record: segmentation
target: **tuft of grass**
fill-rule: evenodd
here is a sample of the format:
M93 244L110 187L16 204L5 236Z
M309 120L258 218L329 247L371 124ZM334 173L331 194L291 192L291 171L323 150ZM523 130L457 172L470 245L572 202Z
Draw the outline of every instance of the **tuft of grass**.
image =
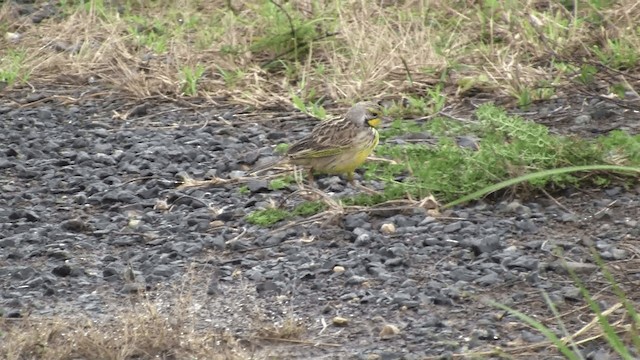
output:
M325 203L318 201L307 201L309 202L304 202L300 204L295 207L292 213L295 216L307 217L318 213L326 209L328 207Z
M291 340L302 339L308 330L301 321L296 319L291 316L287 316L281 323L270 323L267 325L257 326L256 331L258 337L261 338L274 340L279 339Z
M292 216L288 211L280 209L270 208L268 209L257 210L252 212L246 216L246 220L248 223L264 227L270 226L283 220L290 218Z
M218 72L222 77L224 82L227 86L231 88L236 86L239 82L245 75L243 71L239 69L231 70L226 70L220 67L221 66L217 66Z
M197 94L198 88L198 83L205 71L204 65L198 64L194 67L187 66L182 69L183 85L182 89L184 94L189 96L193 96Z
M277 154L285 154L288 150L290 146L290 144L286 143L280 143L274 148L274 152Z
M296 95L292 95L292 102L294 106L299 110L303 112L320 120L325 120L327 117L327 112L320 104L316 103L305 104L303 99Z
M107 321L99 321L86 318L28 318L17 320L0 318L0 357L4 359L40 359L44 360L65 359L123 359L146 358L196 358L219 359L246 359L247 356L231 335L198 331L192 326L196 322L184 311L178 310L173 314L166 314L153 304L144 300L133 309L123 312Z
M295 206L292 210L288 210L273 208L258 210L251 213L246 216L246 221L252 224L264 227L267 227L275 224L281 221L298 217L308 217L324 211L327 207L325 203L318 201L309 201L307 202L303 202Z
M281 190L289 186L293 181L293 177L292 176L288 176L286 177L282 177L274 179L269 182L269 189L274 190Z
M619 70L633 69L637 66L640 59L640 52L637 47L637 42L633 40L625 38L619 38L617 39L607 39L605 46L594 46L592 50L595 55L600 62L612 68Z
M29 69L25 68L25 62L27 54L25 50L15 50L11 49L4 55L0 57L0 83L4 83L8 86L11 86L18 81L25 82L29 79Z

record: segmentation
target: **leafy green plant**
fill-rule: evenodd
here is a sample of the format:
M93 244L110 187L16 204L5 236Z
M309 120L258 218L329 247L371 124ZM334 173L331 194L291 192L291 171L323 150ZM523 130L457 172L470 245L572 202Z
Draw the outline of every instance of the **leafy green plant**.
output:
M434 87L427 90L427 94L430 99L428 111L428 114L434 114L440 112L444 107L446 103L446 97L443 92L443 84L439 84Z
M251 213L246 216L246 221L252 224L264 227L272 225L283 220L288 219L291 215L288 211L280 209L271 208L269 209L258 210Z
M633 68L637 65L640 59L640 53L636 46L629 40L625 38L618 39L608 39L605 47L594 46L592 50L601 62L615 69L621 69L621 70Z
M325 203L318 201L308 201L300 204L294 208L293 212L292 212L294 216L300 216L305 217L313 215L318 213L326 209L327 205Z
M317 103L313 103L305 104L304 100L303 100L298 96L294 94L292 97L292 102L294 106L299 110L309 115L324 121L327 117L327 113L325 109L321 105Z
M292 183L293 179L291 176L286 176L288 177L283 177L274 179L269 182L269 188L272 190L279 190L283 189L287 187Z
M581 83L585 85L588 85L592 84L595 80L595 76L598 72L596 67L592 65L586 64L580 68L580 72L577 78L577 80Z
M528 87L522 87L519 91L517 95L517 103L519 107L524 108L528 107L532 102L532 98L531 91Z
M164 54L168 49L168 44L172 36L174 36L162 20L158 19L150 19L142 15L129 15L128 19L130 23L128 30L135 40L138 45L146 48L152 51L156 54Z
M197 95L197 88L198 82L204 73L205 69L203 65L197 64L195 68L187 66L182 68L183 85L182 89L183 93L189 96Z
M233 87L237 85L238 81L244 77L245 73L241 69L227 70L217 65L215 65L218 70L218 73L222 76L223 80L228 87Z
M378 145L376 154L392 159L396 163L382 162L370 162L365 164L366 178L384 181L386 185L382 195L378 196L357 197L343 200L345 204L370 205L386 200L409 197L422 198L431 194L443 201L453 201L464 196L466 201L502 189L515 186L532 190L553 187L579 186L594 181L602 181L601 177L582 176L586 173L598 174L603 171L631 174L640 164L640 135L632 136L622 132L613 132L604 137L592 140L552 135L545 126L510 115L490 104L479 107L476 113L479 122L472 124L461 124L449 119L437 118L421 126L404 121L395 121L389 129L382 132L387 144ZM411 143L396 145L388 140L405 131L427 131L439 136L438 144ZM474 133L481 140L477 149L460 146L456 137ZM622 160L625 166L620 166Z
M273 1L267 1L256 11L261 15L261 20L269 24L265 28L265 33L261 36L254 38L249 50L253 52L267 52L272 56L274 61L270 61L264 65L271 66L276 65L281 61L300 62L305 55L309 53L310 46L316 38L319 38L323 27L323 23L330 19L318 18L307 20L289 3L285 3L281 4Z
M274 148L274 152L277 154L285 154L288 150L290 146L290 144L286 143L280 143Z
M318 201L309 201L307 202L303 202L294 207L292 211L276 208L272 208L254 211L246 216L246 219L249 223L264 227L268 227L281 221L293 218L298 216L307 217L318 213L326 209L327 205L325 203Z
M0 57L0 82L3 82L10 86L19 81L26 82L29 77L29 73L24 67L24 63L26 59L26 52L22 50L9 50L4 56Z

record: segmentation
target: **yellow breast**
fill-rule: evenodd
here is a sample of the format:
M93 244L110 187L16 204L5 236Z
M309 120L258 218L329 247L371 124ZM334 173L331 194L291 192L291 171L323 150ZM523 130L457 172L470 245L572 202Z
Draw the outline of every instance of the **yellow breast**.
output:
M357 168L363 163L365 162L368 157L373 151L379 142L379 134L376 130L372 128L374 135L373 140L364 147L356 149L352 152L345 153L343 158L338 162L335 165L331 170L332 173L348 173L352 172Z

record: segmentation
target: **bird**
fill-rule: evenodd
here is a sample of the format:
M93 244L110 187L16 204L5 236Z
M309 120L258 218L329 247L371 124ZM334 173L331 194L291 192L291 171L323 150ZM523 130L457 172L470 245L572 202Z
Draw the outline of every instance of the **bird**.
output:
M323 121L316 125L309 134L291 145L282 158L274 162L253 169L250 173L256 173L267 169L279 164L286 163L303 167L308 169L309 183L314 184L314 172L335 175L346 175L347 180L353 184L355 171L367 158L373 151L379 143L379 134L376 128L383 122L383 106L375 101L364 101L357 103L351 107L342 119L331 121Z

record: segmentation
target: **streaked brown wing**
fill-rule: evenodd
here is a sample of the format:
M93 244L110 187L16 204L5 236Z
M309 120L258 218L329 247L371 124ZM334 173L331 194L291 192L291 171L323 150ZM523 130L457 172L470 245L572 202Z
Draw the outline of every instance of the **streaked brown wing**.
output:
M323 123L313 129L311 134L302 139L290 147L287 154L291 159L312 158L316 158L337 155L352 147L357 130L352 124L342 121L335 123Z

